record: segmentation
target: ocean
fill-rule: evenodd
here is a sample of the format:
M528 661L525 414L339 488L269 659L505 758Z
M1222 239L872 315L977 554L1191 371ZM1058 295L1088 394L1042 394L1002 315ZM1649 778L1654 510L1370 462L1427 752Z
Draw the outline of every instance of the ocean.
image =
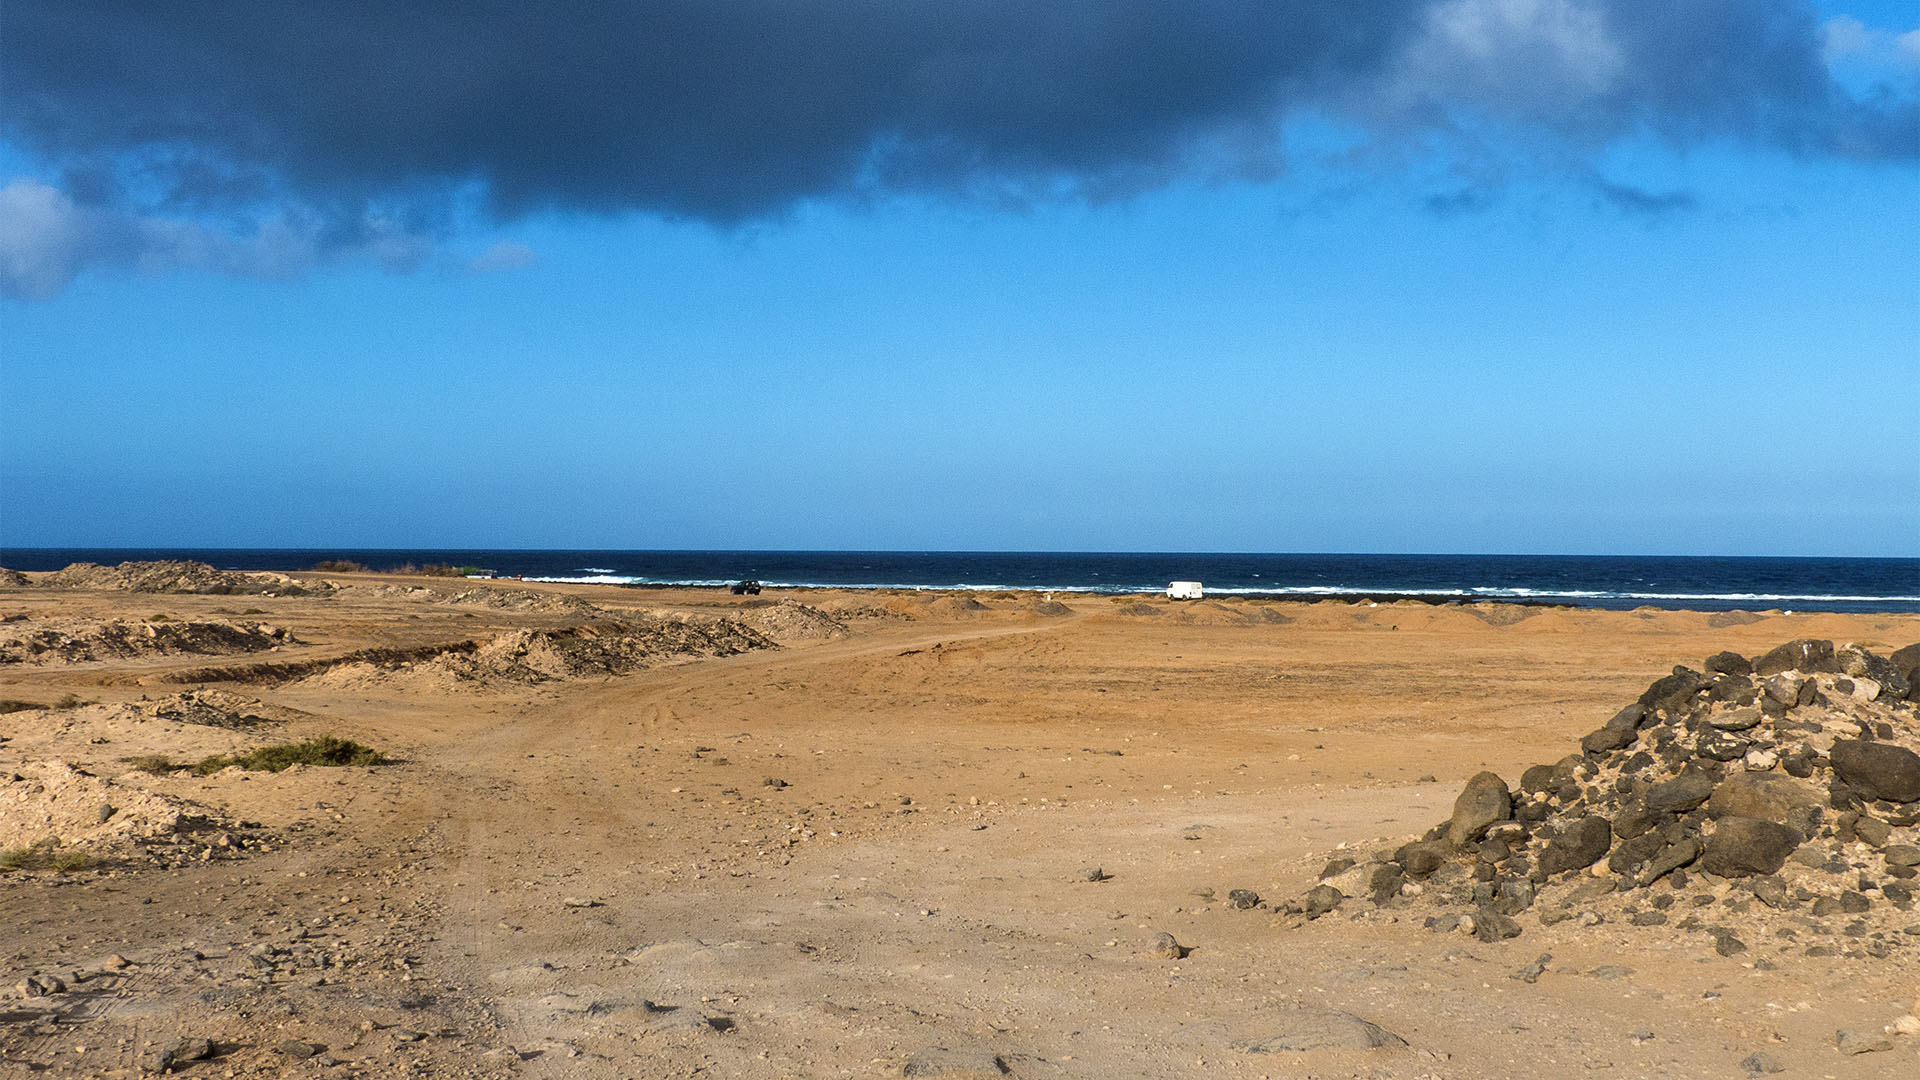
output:
M1920 558L1767 558L1757 557L998 552L297 549L84 549L0 548L0 565L22 570L55 570L78 560L108 564L129 560L192 559L235 570L299 570L328 559L351 560L379 570L407 563L468 565L535 580L638 586L718 586L750 578L772 587L1019 590L1116 594L1163 591L1171 580L1200 580L1210 594L1265 595L1300 599L1353 597L1552 603L1619 610L1642 606L1709 611L1774 609L1847 612L1920 612Z

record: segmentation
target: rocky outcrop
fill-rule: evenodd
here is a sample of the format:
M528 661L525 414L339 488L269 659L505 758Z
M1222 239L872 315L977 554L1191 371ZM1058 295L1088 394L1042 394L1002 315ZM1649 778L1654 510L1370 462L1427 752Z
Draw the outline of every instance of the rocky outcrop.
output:
M1677 666L1583 740L1579 753L1523 770L1517 789L1486 771L1466 782L1449 817L1418 839L1365 860L1339 859L1316 887L1284 909L1311 919L1358 903L1393 908L1432 904L1464 912L1431 917L1428 925L1498 940L1568 919L1699 930L1725 955L1747 948L1732 928L1741 920L1793 917L1784 939L1843 930L1839 942L1806 947L1879 957L1920 944L1910 932L1920 857L1920 746L1913 672L1920 647L1881 656L1861 646L1809 639L1787 643L1752 661L1729 651L1710 656L1701 671ZM1826 916L1848 917L1845 926L1827 927Z

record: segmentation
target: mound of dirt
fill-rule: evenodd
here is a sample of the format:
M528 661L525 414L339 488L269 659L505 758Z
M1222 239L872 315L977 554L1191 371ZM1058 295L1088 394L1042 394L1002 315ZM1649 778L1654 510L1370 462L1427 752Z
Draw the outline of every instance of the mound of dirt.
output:
M31 585L31 581L21 572L0 566L0 587L27 587Z
M1026 610L1038 615L1051 617L1069 615L1073 614L1073 609L1061 602L1035 597L1026 605Z
M523 629L504 633L484 642L444 647L430 655L384 658L367 653L355 654L324 665L304 665L298 675L313 681L313 685L339 688L409 683L433 690L498 683L531 684L553 679L618 675L676 662L732 655L755 649L778 647L774 640L730 618L701 623L667 618L654 620L592 624L556 629Z
M125 562L111 568L91 563L74 563L48 577L43 583L46 587L124 591L140 593L303 595L312 590L306 583L281 574L220 571L204 563L188 561L154 561L150 562Z
M1288 908L1318 918L1351 897L1367 897L1377 906L1428 905L1444 912L1425 920L1432 929L1465 931L1490 941L1521 935L1527 925L1667 927L1731 956L1756 946L1803 949L1811 956L1881 957L1918 948L1912 914L1920 871L1920 645L1882 657L1859 646L1807 639L1788 643L1752 661L1729 651L1707 658L1703 672L1678 666L1581 743L1579 753L1525 770L1516 791L1491 771L1474 776L1456 801L1452 816L1415 841L1365 862L1343 859L1330 864L1321 884Z
M504 610L545 612L584 616L603 614L604 609L572 595L525 590L480 587L460 592L443 598L446 603L475 605Z
M216 689L201 689L130 703L121 708L138 718L240 731L283 722L302 716L298 711L272 705L257 699Z
M842 636L848 631L845 625L819 609L796 601L787 600L741 612L737 617L737 621L776 641L820 640Z
M1531 605L1515 603L1481 601L1461 606L1463 610L1491 626L1500 627L1511 626L1539 614L1540 608Z
M927 604L925 609L929 615L940 618L968 618L993 609L970 596L960 595L944 595Z
M233 854L253 840L219 817L209 808L185 799L93 775L60 760L43 760L0 773L0 848L22 855L35 848L77 850L93 857L164 859L182 854L177 849L205 837L208 849Z
M298 642L288 629L267 624L239 624L223 621L112 621L104 622L63 621L53 624L7 624L0 627L0 663L74 663L183 654L223 655L259 652Z
M845 624L857 621L899 621L912 619L907 602L897 598L880 605L873 604L861 599L849 598L822 603L819 608L830 617Z

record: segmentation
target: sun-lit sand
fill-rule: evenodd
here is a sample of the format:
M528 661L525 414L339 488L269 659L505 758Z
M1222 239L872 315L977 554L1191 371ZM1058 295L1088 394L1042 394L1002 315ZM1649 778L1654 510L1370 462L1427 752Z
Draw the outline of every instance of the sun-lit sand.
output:
M1802 1076L1889 1078L1920 1067L1920 1037L1883 1030L1916 1009L1920 915L1875 893L1856 936L1852 915L1724 914L1735 881L1708 914L1739 931L1745 950L1721 956L1711 935L1671 923L1545 921L1546 893L1507 941L1429 929L1429 897L1352 898L1319 919L1291 910L1332 858L1389 852L1447 819L1467 778L1489 769L1516 787L1526 767L1559 761L1656 679L1726 649L1752 658L1794 638L1855 642L1882 656L1920 640L1920 616L1596 611L1502 605L1295 603L984 594L650 590L298 573L288 594L194 595L0 584L0 699L35 705L0 714L0 847L60 835L0 878L1 1074L135 1075L170 1047L183 1075L1298 1077L1741 1076L1755 1053ZM383 766L169 769L324 735L353 740L393 759ZM1361 1049L1350 1016L1406 1042ZM1838 1029L1892 1048L1843 1054Z

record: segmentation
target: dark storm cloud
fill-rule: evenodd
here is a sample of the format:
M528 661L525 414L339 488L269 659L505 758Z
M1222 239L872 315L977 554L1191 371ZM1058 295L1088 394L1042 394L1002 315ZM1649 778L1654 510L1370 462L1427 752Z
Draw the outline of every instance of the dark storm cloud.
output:
M1093 185L1177 167L1193 143L1246 127L1250 157L1269 151L1256 131L1289 97L1375 69L1410 24L1411 0L1350 0L1288 5L1152 0L1035 3L862 0L539 5L468 0L455 4L154 3L25 3L6 5L9 133L46 154L67 155L146 149L175 198L201 198L215 175L264 169L299 191L356 196L424 181L477 178L504 212L547 206L613 211L635 208L726 222L883 177L903 186L958 187L991 178L1056 178Z
M723 223L774 215L807 198L919 193L1010 200L1117 197L1186 176L1270 178L1281 171L1277 134L1291 110L1316 110L1386 140L1488 125L1528 138L1586 147L1642 130L1683 144L1719 138L1852 158L1913 157L1920 128L1911 95L1858 101L1833 83L1821 61L1821 30L1801 0L1311 0L1265 3L1218 0L737 0L638 0L626 4L377 2L10 0L0 9L5 138L67 178L59 197L101 228L116 215L184 215L245 248L274 226L343 251L444 227L450 190L464 190L503 218L539 209L615 213L636 211ZM44 194L15 186L0 202L48 206ZM1458 210L1482 195L1455 193L1434 204Z

